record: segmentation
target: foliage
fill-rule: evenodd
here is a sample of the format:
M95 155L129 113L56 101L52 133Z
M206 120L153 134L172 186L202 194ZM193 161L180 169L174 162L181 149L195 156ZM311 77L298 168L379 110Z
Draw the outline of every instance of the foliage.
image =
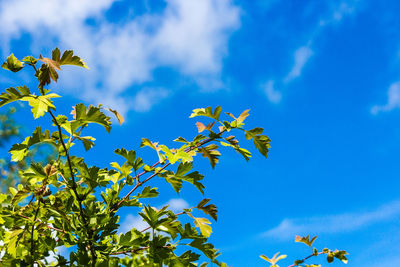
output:
M62 65L72 65L87 68L86 64L70 50L62 53L56 47L51 58L27 56L21 61L11 54L1 67L16 72L31 66L38 81L38 93L25 86L9 87L0 96L0 106L15 102L26 101L30 106L34 119L48 115L54 129L43 129L39 126L20 143L13 145L10 150L12 161L17 163L25 160L33 148L40 144L47 144L57 151L57 156L42 163L31 160L28 166L19 168L19 175L27 180L16 187L9 187L10 194L0 194L0 222L3 226L0 231L2 255L1 266L49 265L58 266L163 266L196 266L201 254L219 266L227 266L217 259L219 252L207 240L212 232L211 221L200 213L217 221L217 207L207 199L201 200L198 205L175 214L166 206L159 209L146 204L146 199L157 197L159 193L157 188L148 184L156 177L169 183L176 192L181 192L183 182L192 184L204 195L203 175L193 169L193 161L198 153L208 159L212 167L216 166L221 155L219 145L232 148L248 160L252 154L240 146L234 132L244 133L245 139L253 140L255 146L266 157L270 141L260 128L246 130L244 121L249 114L246 110L237 118L227 112L231 119L223 119L221 107L195 109L190 117L203 117L212 121L204 127L197 121L198 133L192 140L181 137L176 139L177 147L173 148L143 138L141 147L148 147L156 151L158 162L150 165L137 155L136 151L125 148L116 149L115 153L123 158L123 163L112 162L109 167L88 166L84 158L72 155L73 145L80 142L86 150L93 149L95 137L84 136L84 130L92 124L100 125L109 133L112 121L105 111L111 111L122 124L123 119L118 112L101 106L78 104L74 107L71 116L56 114L55 99L60 97L46 88L52 81L57 82ZM149 227L145 229L132 229L125 233L118 233L119 212L122 207L134 208ZM69 260L59 255L53 263L46 258L60 246L70 248ZM191 221L183 224L182 220Z
M74 145L81 144L86 151L94 148L96 138L84 135L86 128L95 124L110 132L112 124L107 112L114 114L119 122L123 122L122 116L115 110L106 108L101 105L96 106L80 104L75 105L70 115L56 114L55 99L61 97L46 88L52 81L57 82L62 65L71 65L88 68L84 62L70 50L61 53L57 47L50 58L29 56L20 61L12 53L2 65L4 69L17 72L28 66L32 67L38 82L38 89L36 93L26 86L9 87L0 96L0 107L15 102L25 101L30 105L34 120L45 116L51 120L53 128L44 129L40 126L21 142L13 145L10 150L11 160L17 164L18 176L25 182L9 187L9 193L0 194L0 232L1 266L175 266L207 266L208 262L198 265L201 255L208 258L209 262L221 266L228 266L216 258L221 254L208 240L212 232L210 219L217 220L217 207L207 198L200 200L197 205L174 214L167 206L157 208L146 204L146 199L159 197L159 191L150 182L156 182L156 178L165 180L179 194L184 183L192 184L203 195L205 187L202 183L204 176L194 169L193 162L198 154L208 159L212 168L216 167L221 156L221 148L232 148L246 160L250 160L251 152L240 145L236 133L244 133L244 140L251 140L257 150L266 158L270 147L270 139L263 133L263 128L246 129L244 122L250 111L246 110L237 117L230 113L222 113L222 107L194 109L189 118L207 119L208 123L196 122L198 133L192 140L178 137L174 148L143 138L140 146L152 149L157 156L157 163L148 164L133 150L118 148L114 152L121 157L122 163L111 162L109 167L89 166L83 158L72 154ZM120 211L122 207L135 210L148 226L144 229L133 228L123 234L119 232ZM55 157L46 157L43 162L27 159L32 151L41 143L53 147L56 152ZM295 262L294 266L300 266L306 259L323 253L328 255L328 263L337 258L346 262L346 251L333 251L326 249L320 252L314 249L312 255ZM54 255L59 247L69 248L69 259L57 254L53 260L49 260L50 253ZM277 253L271 258L260 256L274 266L287 256ZM311 247L314 240L307 237L295 239Z

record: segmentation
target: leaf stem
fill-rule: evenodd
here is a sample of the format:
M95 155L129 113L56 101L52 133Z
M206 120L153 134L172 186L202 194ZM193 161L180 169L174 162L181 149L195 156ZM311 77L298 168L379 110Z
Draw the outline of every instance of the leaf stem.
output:
M35 212L34 218L31 230L31 249L30 251L32 259L32 266L34 266L34 261L35 263L34 257L34 253L35 249L34 244L34 232L35 222L36 222L40 207L41 201L40 197L38 200L38 204L37 208Z

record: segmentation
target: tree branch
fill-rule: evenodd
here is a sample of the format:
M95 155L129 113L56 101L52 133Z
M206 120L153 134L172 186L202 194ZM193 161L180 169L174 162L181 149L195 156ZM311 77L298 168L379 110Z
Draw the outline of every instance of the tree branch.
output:
M95 266L97 259L96 253L91 238L93 237L92 233L89 228L88 230L88 225L84 212L82 202L83 201L80 197L77 191L77 186L75 178L73 171L71 160L69 155L69 151L66 146L62 136L62 130L60 125L57 121L56 118L52 112L50 108L49 111L54 123L58 129L59 135L59 139L61 144L64 149L66 156L68 165L71 175L72 183L73 181L72 187L72 191L73 191L78 202L80 213L80 218L81 218L84 225L89 238L89 246L92 256L93 260L92 262L92 266Z
M137 249L121 251L109 253L109 255L118 255L132 253L137 253L139 251L145 250L150 248L150 246L146 246L146 247L137 248ZM162 246L157 248L166 248L170 249L174 247L169 245L167 246Z
M34 231L35 223L37 219L37 217L40 207L41 200L40 198L36 200L38 200L38 204L37 208L35 212L34 219L31 230L31 247L30 254L31 252L32 261L35 262L34 257L34 250L35 252L34 243Z
M156 172L143 181L139 182L138 178L142 175L146 173L146 171L143 172L135 176L134 178L137 182L137 183L134 188L132 188L115 206L110 210L110 214L111 213L115 211L118 210L122 203L129 199L129 197L136 189L156 176L163 170L170 165L172 164L169 162ZM185 152L189 152L194 150L216 139L216 137L212 138L208 138L200 143L193 147L189 147L189 148L185 150ZM152 168L153 168L161 162L159 161L154 164L153 164ZM224 130L217 134L220 136L226 131Z

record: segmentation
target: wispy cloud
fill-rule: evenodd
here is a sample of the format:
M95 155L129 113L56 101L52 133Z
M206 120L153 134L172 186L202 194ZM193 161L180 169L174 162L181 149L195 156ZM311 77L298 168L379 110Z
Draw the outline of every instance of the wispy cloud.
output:
M282 87L286 86L295 79L300 77L306 64L308 63L314 54L312 46L313 43L326 27L340 23L345 17L354 14L359 1L357 0L344 0L339 2L332 2L332 4L327 15L319 21L320 22L312 26L313 30L311 31L312 33L309 37L305 45L299 46L294 52L293 60L293 64L288 73L282 78L272 79L266 83L268 85L272 80L272 84L282 84ZM282 100L282 95L280 92L271 90L274 88L270 86L268 90L264 90L268 100L273 103L278 103ZM279 93L279 97L275 96L277 97L271 97L271 92L275 92ZM264 89L264 83L260 86Z
M140 112L144 112L148 111L155 105L168 96L170 92L166 89L162 88L144 88L137 92L137 93L133 101L133 109L136 111Z
M131 230L131 229L135 228L139 230L142 230L148 227L147 223L143 221L142 217L139 216L135 214L128 214L124 219L120 225L119 232L124 233ZM189 208L189 204L183 199L177 198L173 198L163 205L160 206L159 209L167 205L169 206L168 209L169 209L176 213L181 211L186 208Z
M316 217L304 218L284 219L278 226L267 231L261 234L262 237L271 238L278 240L287 240L291 239L296 235L331 233L340 233L358 230L369 225L383 221L389 220L400 216L400 201L394 201L371 211L363 212L346 213L342 214L321 216Z
M175 212L180 212L184 209L189 208L189 204L183 199L179 198L172 198L174 199L170 199L165 205L162 206L168 205L170 210L174 211Z
M383 112L390 111L397 108L400 108L400 80L396 82L392 83L389 88L387 93L388 95L387 103L384 105L376 105L371 108L371 113L375 115L379 113L379 112Z
M282 96L281 92L275 89L274 81L272 80L271 80L264 84L265 93L268 99L271 103L279 103L281 100Z
M92 71L83 73L72 71L59 81L73 93L79 92L81 97L89 101L103 101L105 94L112 105L127 112L132 105L125 102L121 95L130 86L152 81L152 72L159 67L172 67L184 76L189 76L201 86L201 81L206 79L216 86L221 86L221 76L222 60L227 54L227 45L230 34L240 26L240 9L230 0L166 0L166 8L159 13L136 16L122 24L106 21L104 14L117 0L100 0L96 1L84 0L16 0L14 1L1 1L0 6L0 37L3 53L8 53L11 40L20 38L23 33L29 33L32 40L32 49L38 51L56 44L64 48L72 48L87 61ZM87 24L88 18L96 21L95 26ZM82 94L82 87L86 88Z
M294 64L292 68L285 78L284 77L284 82L286 83L300 76L303 68L307 62L313 54L313 52L309 45L305 46L303 46L297 49L294 54Z

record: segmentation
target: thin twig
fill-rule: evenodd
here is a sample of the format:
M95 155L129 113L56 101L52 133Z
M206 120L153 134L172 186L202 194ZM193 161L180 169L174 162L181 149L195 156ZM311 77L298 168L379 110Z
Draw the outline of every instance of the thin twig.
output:
M50 225L41 221L38 219L35 220L36 222L40 222L40 224L44 225L48 228L52 230L54 230L62 233L67 234L67 232L61 229L60 229L53 227ZM26 219L30 220L30 217L26 216L22 214L16 214L19 216Z
M306 257L301 260L302 262L302 263L308 259L314 256L318 256L319 255L324 254L324 252L318 252L318 255L315 255L314 253ZM287 267L294 267L298 265L295 264L293 264L289 266Z
M138 249L129 250L114 252L113 252L108 255L116 255L132 253L137 253L139 251L145 250L150 248L150 246L145 246L147 247L136 248ZM172 246L163 246L158 248L168 248L170 249L174 247Z

